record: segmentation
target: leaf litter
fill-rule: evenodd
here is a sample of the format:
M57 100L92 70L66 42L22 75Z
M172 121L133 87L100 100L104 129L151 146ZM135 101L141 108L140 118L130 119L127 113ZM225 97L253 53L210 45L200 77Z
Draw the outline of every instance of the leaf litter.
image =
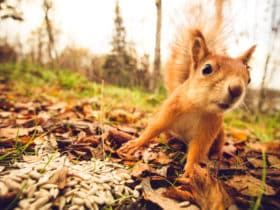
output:
M43 96L39 98L32 99L17 95L12 97L7 87L0 94L0 160L1 167L0 176L0 205L9 208L39 208L46 209L53 208L64 209L73 208L99 209L109 205L115 209L168 209L223 209L234 206L242 209L251 207L259 195L262 194L261 209L280 209L280 172L279 168L280 152L280 141L262 143L247 130L229 129L227 133L227 140L222 161L211 160L205 164L208 167L196 166L196 176L185 182L180 180L185 160L186 145L175 139L167 137L155 138L149 146L138 150L136 160L124 160L117 155L117 149L126 142L139 136L145 125L141 121L145 114L137 112L119 109L108 111L104 114L109 121L104 124L100 124L101 109L97 98L67 102ZM261 159L263 151L266 155L265 160ZM265 182L262 180L265 171L266 175Z

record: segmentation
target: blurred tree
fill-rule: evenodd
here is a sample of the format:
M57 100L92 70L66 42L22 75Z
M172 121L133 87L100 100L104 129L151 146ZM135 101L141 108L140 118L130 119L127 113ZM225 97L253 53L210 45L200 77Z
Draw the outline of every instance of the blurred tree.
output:
M102 77L104 69L103 68L105 62L107 57L106 55L96 55L91 58L91 63L90 68L87 69L87 74L86 74L89 79L97 82L101 83L103 79Z
M114 21L115 27L113 34L112 45L112 49L111 53L107 58L104 64L104 71L105 69L103 76L108 81L119 85L128 86L128 81L129 81L127 72L126 65L129 61L128 62L129 59L127 51L126 38L126 34L125 29L123 25L123 20L120 11L119 2L120 1L116 0L115 9L115 17Z
M58 58L60 67L65 68L76 71L82 71L82 69L83 69L90 66L91 64L91 57L92 57L88 49L75 47L71 47L67 46L62 52Z
M152 90L156 88L157 86L157 80L158 82L161 78L160 70L161 68L161 46L160 48L161 42L161 31L162 13L162 5L161 0L155 0L155 2L157 13L156 33L155 49L154 54L154 61L153 76L153 80L152 78L150 87Z
M119 2L120 1L116 0L115 11L115 17L114 21L115 27L113 34L112 43L112 50L110 54L106 58L105 62L103 66L104 69L102 77L108 82L116 84L122 86L126 86L130 87L139 85L138 79L139 81L138 73L139 75L138 60L138 56L136 52L135 47L133 42L126 42L126 33L121 14L120 9ZM146 74L148 74L148 69L145 69ZM140 79L145 79L145 76ZM143 69L140 71L143 72Z
M126 32L123 24L123 20L120 11L119 1L118 0L116 1L115 10L115 21L114 19L115 27L115 32L114 32L112 44L113 48L112 50L113 54L121 55L125 55L127 54L126 50Z
M258 111L262 111L265 109L272 108L270 107L264 107L267 97L267 86L268 82L272 79L276 71L276 69L279 69L278 65L274 65L274 64L278 58L279 47L280 46L275 43L279 43L280 39L280 33L279 35L280 25L280 17L276 15L278 14L279 16L280 10L280 5L278 0L272 0L272 2L268 2L270 7L266 12L270 12L270 33L270 37L268 45L268 53L267 53L265 62L264 66L264 70L261 83L258 100Z
M57 57L57 52L55 46L55 33L53 25L53 23L50 17L50 13L53 8L53 4L52 0L43 0L44 19L46 29L48 37L48 54L49 58L52 62L54 65L55 60Z
M18 54L13 46L10 45L7 41L7 39L1 38L0 41L0 63L6 62L8 61L12 62L16 62Z
M30 34L28 41L30 48L30 53L31 59L34 63L41 64L51 64L56 71L56 67L58 63L57 58L58 60L58 53L56 49L56 46L59 39L60 31L60 30L55 27L53 19L51 16L52 11L53 13L54 7L52 1L53 0L42 0L43 19L41 25L34 29Z
M15 20L22 21L23 19L22 14L18 8L18 5L12 5L6 2L8 1L4 0L0 0L0 20L2 20L10 18Z
M48 61L45 58L45 53L47 48L46 44L47 45L48 40L47 35L45 32L46 31L43 26L42 24L41 26L40 26L31 32L31 34L28 40L29 45L31 49L30 52L32 62L35 63L42 65L44 63Z

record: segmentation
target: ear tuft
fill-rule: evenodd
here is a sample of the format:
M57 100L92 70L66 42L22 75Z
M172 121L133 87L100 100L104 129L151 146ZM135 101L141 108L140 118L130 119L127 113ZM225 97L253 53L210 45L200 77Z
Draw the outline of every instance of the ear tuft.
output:
M194 67L196 67L201 60L207 56L208 52L208 51L205 40L202 34L199 30L195 30L194 32L193 30L192 37L193 37L192 40L191 52L192 60L194 64Z
M248 63L251 57L255 50L256 46L257 45L254 45L247 50L240 56L237 58L240 59L244 64L248 64Z

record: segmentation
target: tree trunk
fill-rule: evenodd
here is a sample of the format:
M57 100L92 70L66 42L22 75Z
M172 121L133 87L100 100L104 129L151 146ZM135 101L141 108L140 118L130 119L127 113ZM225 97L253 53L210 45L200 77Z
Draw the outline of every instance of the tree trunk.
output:
M48 55L51 62L53 66L53 68L55 68L55 64L57 56L57 51L56 53L55 47L54 30L51 21L49 17L49 12L52 8L52 4L51 0L44 0L44 8L45 14L44 18L46 26L46 29L48 37Z
M155 0L155 3L157 11L157 17L156 32L155 49L154 60L153 77L151 82L150 89L154 90L157 86L157 82L160 78L161 60L161 46L160 48L161 42L161 29L162 11L162 4L161 0Z
M260 90L259 94L258 103L258 111L262 111L266 96L266 89L265 91L266 82L268 71L268 67L270 60L270 54L269 52L266 58L264 69L264 73L262 78Z

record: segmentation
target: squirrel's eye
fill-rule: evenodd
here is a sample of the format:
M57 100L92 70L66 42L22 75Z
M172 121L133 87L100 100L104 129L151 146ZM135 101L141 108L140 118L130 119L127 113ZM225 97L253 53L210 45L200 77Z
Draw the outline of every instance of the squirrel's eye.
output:
M248 83L248 85L251 81L251 78L249 78Z
M212 68L210 64L206 64L202 71L203 75L207 75L212 73Z

